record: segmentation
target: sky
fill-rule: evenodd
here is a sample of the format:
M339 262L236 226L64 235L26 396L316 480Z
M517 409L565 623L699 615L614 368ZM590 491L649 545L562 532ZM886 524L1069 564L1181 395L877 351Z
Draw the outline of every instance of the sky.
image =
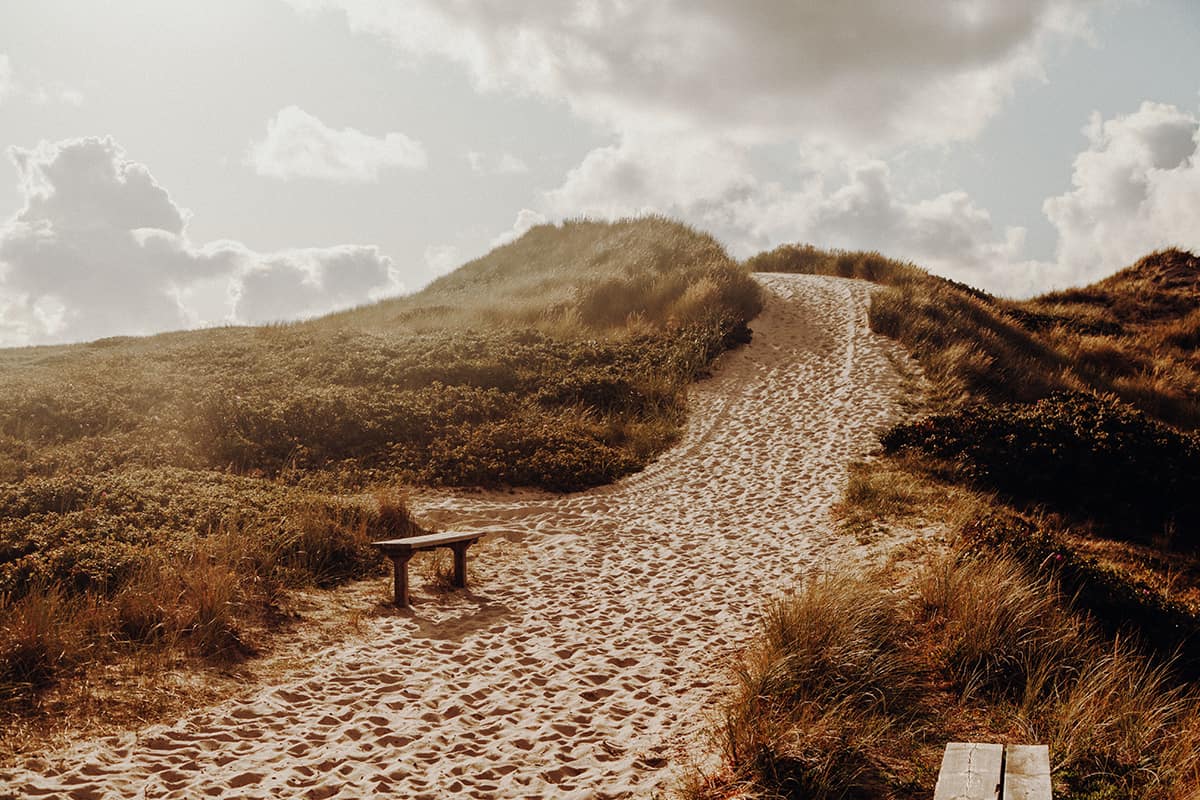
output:
M192 327L299 319L409 291L543 222L663 213L713 234L739 259L787 242L879 251L1002 295L1018 297L1097 280L1159 247L1200 248L1200 4L1193 0L923 0L919 3L814 0L5 0L0 15L0 346L57 343Z

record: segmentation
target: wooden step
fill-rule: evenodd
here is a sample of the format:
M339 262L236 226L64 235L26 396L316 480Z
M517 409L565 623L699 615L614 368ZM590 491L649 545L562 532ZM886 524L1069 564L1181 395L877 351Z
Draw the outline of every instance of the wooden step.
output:
M1004 746L999 744L967 743L956 742L947 745L943 757L941 769L935 790L934 800L999 800L1001 783Z
M1008 745L1006 749L1003 791L1003 800L1052 800L1048 745Z

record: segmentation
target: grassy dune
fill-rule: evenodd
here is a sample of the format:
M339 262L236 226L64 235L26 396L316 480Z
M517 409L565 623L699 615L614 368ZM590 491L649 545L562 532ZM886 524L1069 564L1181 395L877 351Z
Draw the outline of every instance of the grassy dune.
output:
M1200 334L1200 258L1174 249L1150 254L1131 267L1093 285L1021 301L1003 300L872 253L827 252L804 246L786 246L750 259L749 268L813 272L863 278L883 284L869 309L872 329L901 340L920 362L933 386L935 415L893 430L884 440L889 451L927 455L927 471L999 495L1004 513L978 528L983 542L1003 545L1036 564L1053 554L1075 566L1074 588L1108 586L1104 591L1084 591L1117 626L1131 620L1166 651L1186 645L1200 658L1200 569L1200 510L1197 506L1200 447L1194 430L1200 422Z
M300 323L111 339L71 346L0 351L0 706L27 716L45 687L98 663L129 658L149 649L181 648L205 658L239 658L256 647L244 634L250 621L269 619L290 587L333 584L380 568L365 542L381 535L413 529L399 485L525 486L565 492L605 483L639 469L674 440L686 415L685 390L720 352L748 339L747 321L760 309L759 289L711 237L662 218L611 223L577 222L539 228L446 276L418 294Z
M1004 558L951 556L936 557L913 577L897 583L885 575L820 577L766 608L758 641L745 656L716 744L723 757L721 769L693 776L681 793L692 800L738 797L789 798L928 798L932 795L943 748L947 741L1044 742L1051 748L1058 798L1187 800L1200 788L1200 694L1180 687L1166 669L1154 666L1125 642L1113 642L1076 614L1054 586L1029 575L1019 563Z
M745 658L717 740L723 767L695 775L683 791L685 797L921 798L930 796L946 741L1038 741L1050 744L1057 798L1195 798L1200 791L1200 693L1192 677L1200 658L1200 512L1196 507L1200 469L1200 360L1196 358L1200 259L1177 250L1158 252L1096 285L1021 301L1003 300L874 253L830 252L807 246L786 246L748 260L749 269L835 275L879 282L870 310L872 329L902 341L922 365L933 389L932 415L898 426L882 437L887 457L854 471L840 510L847 533L862 536L893 525L942 528L958 543L953 553L934 556L914 575L821 578L767 608L759 638Z

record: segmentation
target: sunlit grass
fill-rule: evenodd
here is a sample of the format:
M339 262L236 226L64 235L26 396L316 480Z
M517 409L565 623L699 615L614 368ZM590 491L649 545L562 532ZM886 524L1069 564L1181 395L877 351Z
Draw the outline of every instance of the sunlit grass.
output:
M72 346L0 350L0 697L8 713L34 713L45 688L94 665L169 651L217 661L237 660L260 648L252 632L269 628L293 588L330 586L383 569L368 542L417 530L398 485L528 486L567 492L609 482L642 467L676 440L686 416L686 389L724 351L748 340L747 323L761 308L759 288L713 238L668 219L650 218L609 223L578 221L539 227L412 295L313 320L251 328L230 327L141 338L121 337ZM433 564L434 583L446 573Z

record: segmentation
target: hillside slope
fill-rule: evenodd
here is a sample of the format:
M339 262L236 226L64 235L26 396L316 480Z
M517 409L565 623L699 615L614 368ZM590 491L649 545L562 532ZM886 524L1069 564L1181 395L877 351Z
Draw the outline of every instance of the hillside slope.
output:
M1055 564L1069 589L1112 629L1130 629L1163 654L1184 653L1189 664L1200 664L1200 462L1200 444L1194 432L1200 422L1200 257L1176 249L1151 253L1128 268L1094 284L1021 301L1000 299L873 253L828 252L804 245L788 245L748 260L748 268L859 277L887 287L872 298L871 328L901 341L919 361L933 384L936 415L895 430L884 440L892 452L931 458L922 468L929 477L999 494L991 513L967 526L962 535L987 547L1008 550L1035 567Z
M413 613L374 619L355 645L323 655L319 672L126 739L86 744L43 760L40 767L0 775L19 791L83 792L91 787L116 795L267 797L339 790L350 796L386 793L406 797L650 797L671 780L667 762L696 740L708 721L702 712L718 694L727 657L742 646L758 619L760 597L830 563L848 569L880 556L886 542L867 547L836 532L828 512L844 486L849 462L875 446L877 432L900 415L899 347L866 329L869 288L865 284L804 276L765 277L768 301L751 345L723 356L713 378L692 387L691 418L680 443L643 471L616 484L567 497L426 494L415 505L438 525L492 532L504 539L474 558L481 574L465 595L431 596L421 589ZM164 761L190 764L188 771L159 769Z
M748 339L747 321L762 307L758 287L712 238L676 222L651 218L612 223L579 222L542 226L440 280L422 293L303 323L110 339L80 345L0 351L0 721L40 713L36 701L57 680L91 664L176 649L219 661L255 651L244 622L277 620L287 588L325 586L383 568L367 540L410 527L400 496L403 485L526 486L565 492L602 484L642 468L676 439L686 418L686 389L719 353Z

